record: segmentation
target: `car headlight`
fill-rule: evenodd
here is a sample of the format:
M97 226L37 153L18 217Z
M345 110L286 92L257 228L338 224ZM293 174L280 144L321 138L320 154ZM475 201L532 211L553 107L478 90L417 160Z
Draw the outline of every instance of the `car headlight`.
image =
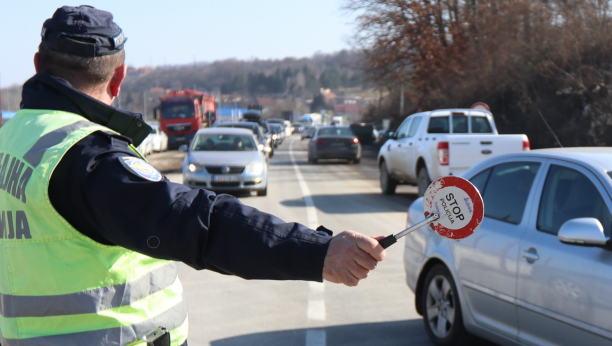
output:
M275 134L271 137L275 140L277 140L278 139L278 135Z
M202 170L202 166L195 164L192 163L188 165L187 168L188 171L193 173L196 172L201 172Z
M251 164L247 166L247 171L248 173L261 174L263 171L264 167L262 163L254 163L256 164Z

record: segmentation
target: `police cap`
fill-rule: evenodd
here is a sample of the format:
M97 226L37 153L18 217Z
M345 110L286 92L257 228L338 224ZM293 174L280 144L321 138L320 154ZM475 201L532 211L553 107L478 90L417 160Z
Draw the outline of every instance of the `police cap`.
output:
M115 54L121 51L127 39L120 28L114 21L111 13L88 6L83 5L78 7L64 6L57 9L52 18L46 20L43 25L41 34L42 40L41 44L53 51L85 57L95 57Z

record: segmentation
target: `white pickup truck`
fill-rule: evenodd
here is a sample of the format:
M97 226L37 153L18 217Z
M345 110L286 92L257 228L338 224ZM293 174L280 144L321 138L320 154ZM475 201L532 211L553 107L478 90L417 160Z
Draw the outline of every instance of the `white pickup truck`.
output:
M527 135L498 135L492 114L484 110L462 109L444 109L412 114L405 120L381 148L378 155L378 164L380 172L380 181L383 194L394 194L398 184L418 185L418 194L422 196L432 180L449 175L460 175L474 165L486 159L504 154L518 152L531 149Z

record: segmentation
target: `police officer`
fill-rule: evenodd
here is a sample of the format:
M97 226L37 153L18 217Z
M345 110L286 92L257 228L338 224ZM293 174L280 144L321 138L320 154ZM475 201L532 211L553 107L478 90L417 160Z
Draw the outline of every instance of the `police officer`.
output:
M347 230L334 237L323 226L315 231L296 223L287 223L274 216L244 205L234 197L172 183L147 163L134 148L151 132L140 114L109 106L118 95L127 70L124 60L126 38L109 13L86 6L60 8L43 25L39 50L33 58L37 74L23 85L22 108L0 131L0 342L3 346L20 345L126 345L143 340L151 345L187 345L187 309L177 271L177 260L199 270L206 269L251 279L328 281L354 286L386 256L376 239Z

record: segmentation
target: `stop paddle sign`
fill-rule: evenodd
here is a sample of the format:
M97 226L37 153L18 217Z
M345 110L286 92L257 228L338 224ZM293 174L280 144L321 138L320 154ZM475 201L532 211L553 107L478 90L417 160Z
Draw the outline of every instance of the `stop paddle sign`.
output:
M441 236L450 239L463 239L473 234L481 224L484 216L484 204L478 189L467 180L456 176L448 176L434 181L425 192L423 199L423 209L426 218L403 231L380 240L379 242L384 249L395 243L400 238L428 224L435 231Z

